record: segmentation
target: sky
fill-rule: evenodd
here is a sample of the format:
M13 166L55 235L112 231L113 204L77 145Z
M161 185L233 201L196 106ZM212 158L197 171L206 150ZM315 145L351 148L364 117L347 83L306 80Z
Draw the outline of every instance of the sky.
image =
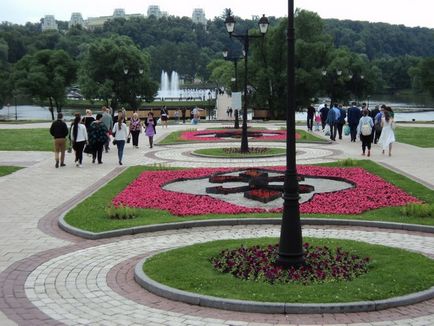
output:
M280 17L287 15L287 1L279 0L270 0L263 2L256 0L222 0L216 1L200 0L78 0L0 0L0 22L6 21L18 24L24 24L29 21L36 23L45 15L50 14L55 15L56 20L69 21L72 12L81 12L84 18L102 16L110 16L115 8L123 8L127 14L138 13L145 14L149 5L159 5L162 11L166 11L171 15L191 17L194 8L203 8L208 19L221 15L225 8L231 8L235 15L244 18L250 18L254 15L260 16L264 15ZM356 1L352 0L294 0L295 7L316 12L323 18L331 18L370 21L371 22L384 22L394 24L401 24L411 27L417 26L434 28L434 19L433 14L434 4L433 0L362 0Z

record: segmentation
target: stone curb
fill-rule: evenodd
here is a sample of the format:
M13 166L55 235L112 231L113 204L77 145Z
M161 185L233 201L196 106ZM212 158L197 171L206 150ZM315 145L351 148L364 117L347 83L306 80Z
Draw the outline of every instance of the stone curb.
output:
M228 226L241 225L281 225L281 218L257 218L235 219L222 219L195 221L181 222L141 226L101 232L97 233L80 229L72 226L67 223L64 218L67 212L64 212L59 218L58 224L61 229L72 234L83 238L92 240L144 233L148 233L162 231L175 230L198 227ZM352 226L371 227L385 229L389 229L428 233L434 233L434 227L421 225L373 221L337 219L303 218L301 220L302 225L313 225L322 226L326 225L339 226Z
M338 313L372 312L391 308L414 304L434 298L434 286L427 290L382 300L374 301L363 301L343 303L321 303L317 304L311 303L284 303L260 302L222 298L194 293L176 289L157 282L148 277L143 271L143 265L145 261L154 255L158 254L158 252L145 258L135 265L134 278L138 284L148 291L159 296L172 300L205 307L242 312L270 314L313 314Z

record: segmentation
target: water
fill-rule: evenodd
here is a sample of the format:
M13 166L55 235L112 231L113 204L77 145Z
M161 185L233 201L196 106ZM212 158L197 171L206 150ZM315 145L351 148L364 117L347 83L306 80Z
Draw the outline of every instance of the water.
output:
M180 94L179 83L179 77L177 72L173 71L172 71L170 79L169 80L169 75L166 71L162 71L161 76L160 86L160 90L158 92L158 97L161 98L179 98L181 93Z

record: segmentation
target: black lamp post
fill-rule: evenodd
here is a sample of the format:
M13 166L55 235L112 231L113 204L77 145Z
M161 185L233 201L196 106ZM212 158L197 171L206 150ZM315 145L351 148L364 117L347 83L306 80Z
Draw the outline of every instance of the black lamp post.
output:
M237 64L240 59L242 59L242 57L232 56L234 55L228 56L229 52L228 50L224 50L223 53L224 60L231 61L234 63L235 80L235 84L234 91L237 92L238 90L238 73Z
M264 14L258 23L261 35L249 35L248 30L243 34L238 34L234 33L235 25L235 20L233 16L227 16L225 21L225 25L230 37L234 37L240 40L244 47L244 61L245 65L244 78L244 94L243 117L241 147L240 151L243 153L248 153L249 151L248 145L247 128L247 119L248 97L247 92L248 60L248 54L250 39L259 38L263 38L266 33L268 29L269 23L267 19Z
M288 0L288 27L287 42L288 46L287 73L287 91L288 89L286 120L287 124L286 155L286 166L283 197L284 201L279 247L279 254L277 263L286 268L292 266L297 267L302 265L304 261L301 224L299 206L299 193L296 166L295 126L295 44L294 21L294 0Z
M130 75L132 79L133 83L133 87L131 88L130 88L129 92L131 92L131 99L134 106L133 109L134 112L136 112L138 108L137 103L136 93L134 89L135 89L136 85L135 85L137 73L133 71L133 73L128 67L124 67L123 71L125 76L126 76ZM141 76L143 74L144 70L141 68L139 68L138 71L139 76Z
M18 95L14 94L14 98L15 112L15 119L17 122L17 116L18 118L17 111L17 96Z

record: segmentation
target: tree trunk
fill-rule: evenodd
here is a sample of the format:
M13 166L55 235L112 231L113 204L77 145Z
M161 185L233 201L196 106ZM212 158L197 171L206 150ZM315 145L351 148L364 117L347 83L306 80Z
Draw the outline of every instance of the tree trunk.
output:
M49 110L51 113L53 122L55 120L54 113L53 102L51 97L49 97L49 104L50 102Z

